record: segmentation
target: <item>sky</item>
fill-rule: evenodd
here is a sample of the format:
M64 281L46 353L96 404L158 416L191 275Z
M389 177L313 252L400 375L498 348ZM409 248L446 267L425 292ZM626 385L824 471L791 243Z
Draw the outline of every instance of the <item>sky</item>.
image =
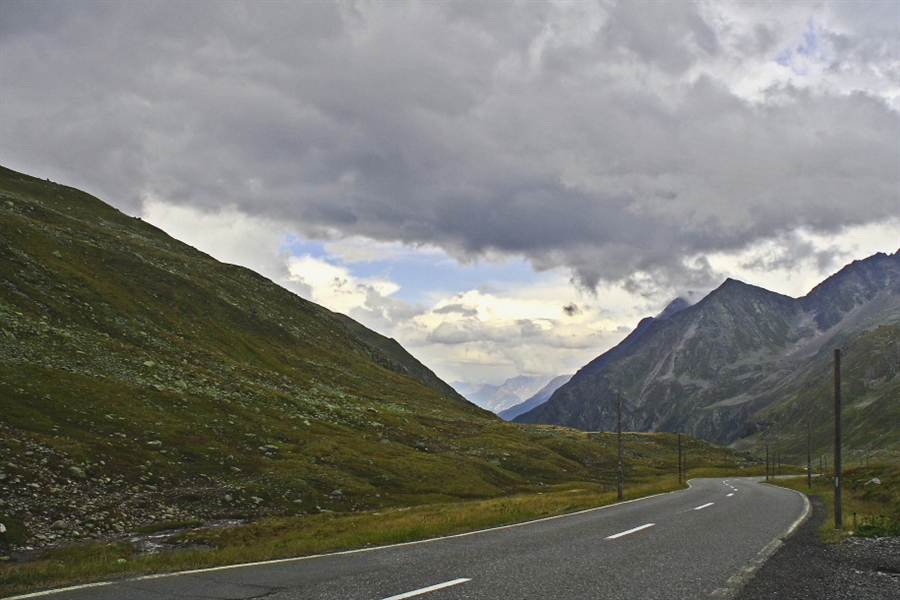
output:
M126 2L0 0L0 164L82 189L225 262L246 266L299 294L395 339L447 382L500 383L513 376L570 374L620 341L644 317L659 313L673 298L691 291L702 296L730 277L797 298L853 260L900 249L900 2L634 1Z

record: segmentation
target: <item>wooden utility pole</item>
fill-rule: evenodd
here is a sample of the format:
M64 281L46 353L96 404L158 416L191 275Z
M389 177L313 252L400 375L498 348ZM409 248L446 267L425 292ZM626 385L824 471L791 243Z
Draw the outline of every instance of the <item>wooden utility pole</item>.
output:
M678 470L679 484L683 484L683 471L682 452L681 435L679 432L677 438L678 442L677 446L678 450Z
M624 462L623 445L622 422L622 398L620 392L617 397L617 426L618 448L618 478L617 497L620 502L624 499Z
M766 470L765 481L769 481L769 459L768 444L766 444L765 447L765 456Z
M841 354L840 349L834 349L834 404L835 426L834 461L834 508L835 530L842 530L842 472L841 439L842 435L841 428L841 383L840 362Z
M807 478L808 488L812 488L812 481L811 458L811 425L809 419L807 422Z

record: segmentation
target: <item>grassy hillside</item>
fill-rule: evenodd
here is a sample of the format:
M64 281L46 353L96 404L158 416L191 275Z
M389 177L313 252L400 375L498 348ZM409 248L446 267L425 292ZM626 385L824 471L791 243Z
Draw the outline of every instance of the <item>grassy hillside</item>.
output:
M841 364L842 434L842 449L845 465L862 465L868 461L895 464L900 463L900 439L897 435L897 425L900 421L900 323L892 323L876 328L843 343ZM830 465L834 446L834 368L833 349L829 346L814 357L807 372L802 375L803 386L799 390L774 403L757 416L758 432L737 442L734 447L757 452L768 443L771 452L778 452L786 461L805 465L807 449L807 421L812 426L811 444L814 466L817 470L820 456Z
M74 540L110 538L142 528L231 517L298 516L501 496L576 481L612 488L615 484L615 445L610 437L551 427L509 424L465 401L394 342L292 294L247 269L225 265L80 191L3 169L0 185L0 518L7 531L0 534L0 556ZM629 441L628 464L630 480L675 472L673 436L633 436ZM717 447L691 439L692 454L698 466L729 458Z

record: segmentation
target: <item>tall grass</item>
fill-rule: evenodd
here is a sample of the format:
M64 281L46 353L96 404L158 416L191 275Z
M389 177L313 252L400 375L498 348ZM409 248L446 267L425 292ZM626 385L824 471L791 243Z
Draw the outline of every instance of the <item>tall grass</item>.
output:
M872 536L900 536L900 465L875 465L844 470L842 480L842 529L836 529L834 506L834 476L814 477L810 488L805 477L774 481L779 485L819 497L826 507L827 515L819 533L822 541L835 542L849 535Z

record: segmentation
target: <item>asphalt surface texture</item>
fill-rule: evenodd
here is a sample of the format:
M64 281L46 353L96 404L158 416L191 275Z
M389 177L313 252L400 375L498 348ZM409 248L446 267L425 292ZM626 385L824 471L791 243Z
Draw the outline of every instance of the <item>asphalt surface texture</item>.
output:
M43 595L52 600L103 600L123 598L130 600L192 599L343 600L398 600L415 597L424 600L570 599L578 598L627 600L631 598L669 600L732 597L779 544L781 539L808 513L806 497L793 491L758 483L758 478L694 479L690 489L538 521L423 542L304 558L110 582Z
M900 600L900 537L868 538L848 538L837 544L825 544L818 539L818 532L826 518L826 508L818 498L810 497L813 509L812 514L761 567L735 597L736 600Z

